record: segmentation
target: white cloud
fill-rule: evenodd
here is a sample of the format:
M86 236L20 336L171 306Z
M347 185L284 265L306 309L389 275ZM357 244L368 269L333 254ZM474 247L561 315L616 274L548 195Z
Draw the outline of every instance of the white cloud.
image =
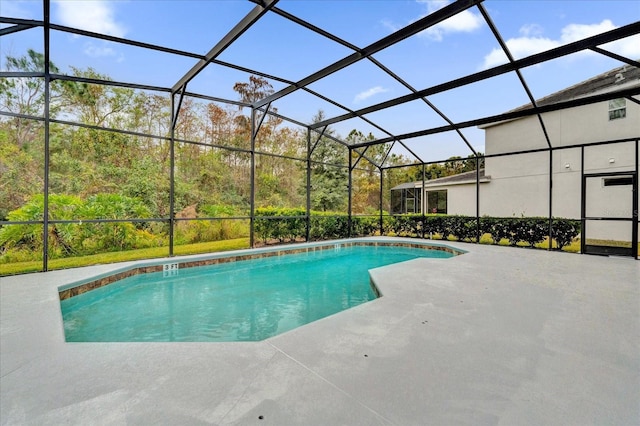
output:
M114 56L117 54L113 48L105 46L100 47L95 45L94 43L89 42L84 44L84 53L92 57Z
M636 59L640 58L640 34L639 34L620 40L603 45L602 48L632 59Z
M377 94L387 92L390 90L386 89L381 86L376 86L357 94L354 99L353 103L358 103L363 101Z
M517 59L545 51L559 46L560 42L546 38L540 37L518 37L506 41L506 44L512 56ZM484 68L490 68L508 62L508 58L501 48L494 48L490 53L485 56L484 61Z
M579 24L571 24L566 26L562 30L561 40L562 44L566 44L609 31L617 28L610 20L606 19L601 22L602 23L589 25Z
M483 19L480 14L474 13L469 9L467 9L438 24L423 31L419 34L432 40L437 41L441 41L446 34L465 32L472 32L478 29L482 26ZM418 3L426 4L428 13L422 16L426 16L448 5L451 1L443 0L417 0Z
M103 0L82 1L58 0L53 3L57 6L56 15L58 20L63 25L94 32L119 37L124 37L127 31L125 27L115 19L115 10L110 2Z
M607 19L598 24L587 25L573 24L569 25L563 29L561 38L562 44L573 42L618 28L609 20ZM640 35L637 35L606 44L601 47L632 59L640 58Z
M402 28L391 21L386 19L381 21L381 24L393 33L401 29Z
M542 28L534 24L529 24L522 27L519 32L524 36L508 39L506 44L513 57L517 59L525 57L605 32L617 28L610 20L606 19L596 24L570 24L562 28L560 37L556 39L541 36ZM640 36L634 36L608 44L602 47L631 58L640 57ZM483 69L487 69L507 62L507 58L501 48L495 48L484 57ZM590 51L582 54L592 54Z
M31 19L36 19L36 16L29 7L34 3L21 0L2 0L0 11L0 15L10 17L16 18Z
M482 26L483 19L480 14L471 12L469 9L455 15L448 19L417 34L421 37L436 41L441 41L446 34L462 32L472 32L478 29ZM451 0L414 0L418 3L426 6L426 12L422 14L417 18L411 22L421 19L451 3ZM402 25L398 25L388 20L384 20L380 23L385 27L394 32L403 27Z
M525 25L521 27L519 31L521 35L526 37L533 36L538 36L542 35L544 31L542 27L540 25L536 24L525 24Z

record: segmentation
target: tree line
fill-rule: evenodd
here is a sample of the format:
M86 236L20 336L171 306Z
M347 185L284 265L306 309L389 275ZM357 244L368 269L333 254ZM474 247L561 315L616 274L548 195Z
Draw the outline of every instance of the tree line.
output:
M250 213L252 166L255 174L255 207L296 208L306 207L307 189L307 129L286 123L275 115L266 115L255 142L256 157L251 156L251 119L248 109L186 96L182 102L174 133L176 141L173 151L169 139L171 128L171 100L167 94L86 81L112 79L91 69L71 68L70 74L80 79L54 79L50 84L50 119L48 149L45 153L44 122L30 117L45 117L44 78L5 78L0 81L0 109L8 114L0 116L0 221L43 221L43 190L45 183L45 154L49 162L47 181L50 200L49 220L168 218L172 204L177 218L247 217ZM338 136L328 128L311 152L311 210L346 214L348 209L349 149L331 139ZM385 189L380 200L380 174L375 162L391 166L410 163L406 158L388 153L389 145L370 146L363 159L355 152L350 153L359 164L352 174L351 211L356 214L376 213L388 203L388 188L401 182L422 179L420 166L385 171ZM127 242L106 239L86 232L105 233L105 229L87 227L82 235L63 236L73 228L53 225L51 233L61 256L104 250L140 247L145 239L162 245L163 237L167 231L164 223L132 222L125 231L124 225L112 224ZM8 225L0 228L0 258L12 250L32 251L38 237L28 225ZM233 88L241 102L249 103L275 92L269 82L261 77L251 76L248 82L237 82ZM227 238L247 233L246 226L232 227L225 232L207 233L186 221L178 226L185 243L197 242L199 238ZM30 49L24 57L6 57L6 71L43 72L45 56ZM457 173L469 167L470 161L454 158L451 162L427 167L429 179ZM349 144L375 139L354 129L344 140ZM322 121L327 117L319 110L312 121ZM54 63L50 63L51 73L61 73ZM170 179L173 164L174 181ZM169 197L173 185L173 201Z

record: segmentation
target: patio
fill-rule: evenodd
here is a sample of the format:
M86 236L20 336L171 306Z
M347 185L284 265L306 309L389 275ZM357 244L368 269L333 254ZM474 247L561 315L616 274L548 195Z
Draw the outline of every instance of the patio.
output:
M1 424L216 424L313 425L534 424L538 425L637 424L640 420L640 265L634 260L469 244L447 243L469 252L451 259L419 259L374 270L371 274L384 297L275 337L256 343L65 343L57 291L58 285L123 266L106 265L1 278Z

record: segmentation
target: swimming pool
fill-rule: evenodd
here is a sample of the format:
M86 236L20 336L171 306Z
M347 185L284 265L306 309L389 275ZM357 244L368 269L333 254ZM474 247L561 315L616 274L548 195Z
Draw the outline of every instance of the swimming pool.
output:
M291 255L284 250L260 253L256 256L220 257L212 265L176 268L163 266L161 271L134 274L111 282L103 278L98 282L109 285L84 284L91 290L74 295L74 290L82 286L62 289L60 293L66 340L70 342L195 341L253 341L262 340L372 300L378 296L375 288L370 282L368 270L373 268L420 257L451 257L459 252L444 246L376 244L342 244L315 246L301 252L296 248Z

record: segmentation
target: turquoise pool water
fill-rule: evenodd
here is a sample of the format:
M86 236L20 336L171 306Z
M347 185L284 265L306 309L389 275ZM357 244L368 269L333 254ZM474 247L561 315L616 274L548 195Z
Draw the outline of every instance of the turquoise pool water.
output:
M369 269L420 257L452 257L450 252L390 246L340 246L338 248L199 267L180 269L177 275L164 277L162 272L136 275L106 286L61 301L66 340L70 342L199 341L259 341L377 298L370 285Z

